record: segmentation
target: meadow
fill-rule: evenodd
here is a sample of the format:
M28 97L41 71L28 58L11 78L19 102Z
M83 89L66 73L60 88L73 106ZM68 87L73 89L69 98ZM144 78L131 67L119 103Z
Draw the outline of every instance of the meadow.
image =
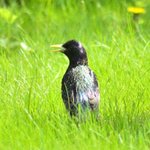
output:
M38 0L22 1L22 5L18 5L15 0L12 0L11 4L7 6L4 5L4 1L0 1L0 150L31 149L31 150L56 149L82 149L86 150L93 149L118 149L122 150L129 149L149 150L150 146L150 55L150 2L142 0L137 4L145 9L145 13L140 15L138 21L133 20L133 14L127 11L127 7L136 5L136 1L122 0L99 0L95 1L89 0L75 1L59 0L55 1L49 0ZM81 42L87 51L90 68L96 73L99 82L101 95L100 110L100 121L89 119L85 122L82 122L77 125L74 120L70 118L63 104L61 96L61 80L68 66L68 59L63 55L59 53L51 53L50 44L63 43L71 39L75 39Z

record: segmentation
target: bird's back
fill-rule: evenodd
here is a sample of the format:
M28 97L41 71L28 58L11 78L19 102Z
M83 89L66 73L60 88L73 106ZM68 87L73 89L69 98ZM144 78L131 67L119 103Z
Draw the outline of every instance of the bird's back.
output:
M84 65L80 65L73 68L69 69L68 69L63 78L62 83L62 97L66 107L69 110L71 114L73 114L77 113L78 109L79 104L83 110L87 108L94 109L96 109L98 106L99 100L100 98L99 94L98 83L95 74L88 68L89 67Z

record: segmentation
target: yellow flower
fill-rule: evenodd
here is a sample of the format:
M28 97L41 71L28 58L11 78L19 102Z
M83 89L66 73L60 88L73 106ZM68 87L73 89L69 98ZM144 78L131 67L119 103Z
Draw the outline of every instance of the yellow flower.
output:
M145 9L141 7L128 7L128 12L130 12L134 14L140 14L145 13Z

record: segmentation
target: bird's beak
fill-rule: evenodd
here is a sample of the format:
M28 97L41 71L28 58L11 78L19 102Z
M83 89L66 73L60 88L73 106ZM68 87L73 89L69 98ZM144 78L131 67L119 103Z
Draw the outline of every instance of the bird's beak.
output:
M64 52L65 50L65 48L61 45L63 44L57 44L49 46L52 48L57 48L54 50L49 51L51 52Z

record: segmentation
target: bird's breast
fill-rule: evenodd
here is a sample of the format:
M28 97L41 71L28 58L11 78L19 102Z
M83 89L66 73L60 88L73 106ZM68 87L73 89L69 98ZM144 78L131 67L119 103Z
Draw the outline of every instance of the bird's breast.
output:
M86 66L81 66L83 65L79 66L78 66L72 69L72 73L74 80L76 92L76 98L78 102L88 101L89 99L88 93L89 93L95 89L93 89L94 87L94 77L93 77L94 75L92 71Z
M78 66L72 69L72 73L74 78L74 80L76 83L76 87L80 89L78 90L82 90L81 91L85 89L90 87L93 83L93 78L88 67L86 66L81 66L83 65L79 66Z

